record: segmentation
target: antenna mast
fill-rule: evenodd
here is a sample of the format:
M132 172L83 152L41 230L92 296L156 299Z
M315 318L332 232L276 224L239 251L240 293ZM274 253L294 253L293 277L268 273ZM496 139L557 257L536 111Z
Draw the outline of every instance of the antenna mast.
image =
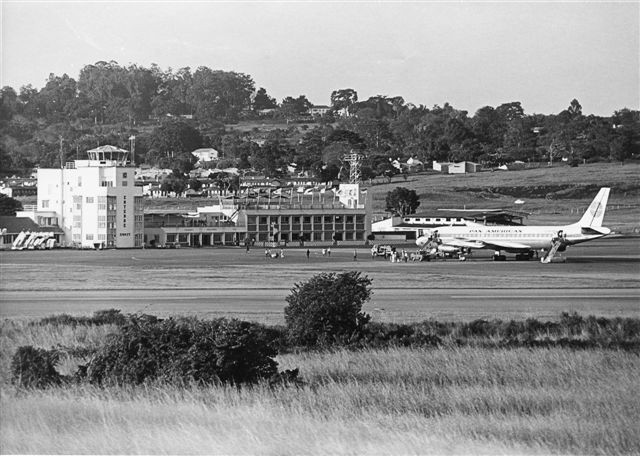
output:
M61 170L65 165L64 161L63 144L63 136L61 135L59 135L59 152L60 166Z
M354 184L361 183L361 164L363 155L351 151L351 152L343 157L343 161L349 163L349 183Z

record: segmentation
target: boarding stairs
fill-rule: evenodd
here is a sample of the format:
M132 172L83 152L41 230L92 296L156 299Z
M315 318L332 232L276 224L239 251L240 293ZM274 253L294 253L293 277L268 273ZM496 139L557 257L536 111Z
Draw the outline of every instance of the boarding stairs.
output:
M547 254L547 255L542 258L541 259L541 263L551 263L556 254L558 250L564 243L564 238L562 237L556 237L552 239L552 246Z

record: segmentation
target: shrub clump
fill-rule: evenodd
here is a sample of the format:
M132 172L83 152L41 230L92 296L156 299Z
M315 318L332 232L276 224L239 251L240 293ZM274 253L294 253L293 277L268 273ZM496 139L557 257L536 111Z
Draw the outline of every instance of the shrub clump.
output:
M206 321L190 318L159 320L155 318L132 316L121 328L118 334L112 335L105 345L101 347L87 365L81 366L78 376L92 383L139 384L147 381L188 382L216 383L220 382L243 383L252 382L271 377L277 373L277 364L274 359L277 353L267 334L260 325L233 319L221 319Z
M75 316L67 314L62 314L45 317L38 321L31 323L34 325L39 325L78 326L97 326L111 324L118 326L124 325L128 318L118 309L108 309L94 312L93 316L89 317L83 316Z
M361 311L363 304L371 298L371 279L355 271L350 271L339 274L333 273L321 273L302 283L296 283L290 294L286 299L288 305L284 311L288 335L292 343L302 346L313 346L337 344L346 344L359 338L363 329L371 317Z
M59 352L55 350L47 350L30 346L21 346L17 350L12 359L11 365L12 377L12 383L23 387L32 388L43 388L62 383L63 377L56 371L56 366L59 360Z

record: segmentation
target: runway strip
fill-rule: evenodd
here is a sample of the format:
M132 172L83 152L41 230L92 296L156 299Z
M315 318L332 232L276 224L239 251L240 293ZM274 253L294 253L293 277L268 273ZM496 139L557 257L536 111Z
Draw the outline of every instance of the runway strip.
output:
M514 318L533 317L554 318L564 311L605 316L627 316L640 317L640 288L611 289L607 288L550 288L506 289L484 288L427 289L423 288L374 288L374 295L364 309L378 319L394 321L415 321L430 318L464 319L485 318ZM126 313L144 312L161 315L182 314L206 316L235 316L244 318L254 315L259 321L261 313L270 321L283 321L283 312L290 290L281 288L209 289L171 289L95 290L44 291L0 291L0 314L3 318L38 317L60 313L87 314L102 309L117 308Z

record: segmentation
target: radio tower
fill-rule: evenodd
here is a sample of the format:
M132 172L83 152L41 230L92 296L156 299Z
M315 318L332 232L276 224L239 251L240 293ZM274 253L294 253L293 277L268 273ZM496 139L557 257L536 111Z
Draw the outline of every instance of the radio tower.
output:
M361 183L361 163L363 155L351 151L349 154L345 154L343 161L349 163L349 184L357 184Z

